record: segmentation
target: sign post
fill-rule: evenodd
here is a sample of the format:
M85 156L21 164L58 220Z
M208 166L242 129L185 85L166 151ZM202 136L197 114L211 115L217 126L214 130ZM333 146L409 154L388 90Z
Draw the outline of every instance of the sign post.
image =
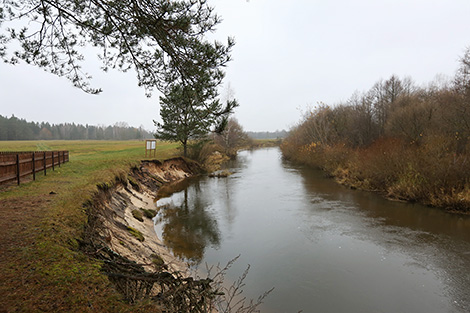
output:
M155 139L145 140L146 149L145 156L146 158L148 153L149 153L149 157L152 157L152 151L154 155L155 158L156 156L156 141Z

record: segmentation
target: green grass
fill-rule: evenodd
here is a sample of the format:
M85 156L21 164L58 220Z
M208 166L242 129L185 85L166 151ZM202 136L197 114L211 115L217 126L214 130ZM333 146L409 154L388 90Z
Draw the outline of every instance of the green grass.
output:
M16 196L22 193L35 194L43 192L46 186L55 187L63 187L60 183L62 182L75 185L86 186L86 189L93 188L95 184L112 180L119 172L123 171L127 172L130 167L139 163L140 160L145 159L145 153L144 142L140 141L15 141L11 142L7 141L0 141L0 151L17 151L56 150L68 150L70 153L70 161L54 172L48 170L48 176L44 177L38 174L39 181L30 183L23 184L18 188L12 189L1 196L7 196L11 195ZM157 154L156 158L162 160L170 157L175 156L178 145L174 143L160 143L157 148ZM36 183L40 181L41 185Z
M54 171L48 171L47 176L37 175L37 180L23 183L19 186L12 186L0 192L0 203L24 203L25 218L31 218L30 224L35 230L33 244L18 248L11 261L7 261L0 273L0 282L3 276L18 277L17 281L13 279L8 286L1 283L0 292L5 294L6 311L36 311L40 310L80 312L93 307L93 311L132 311L137 309L117 300L118 296L110 286L106 277L99 272L100 265L96 261L82 253L78 247L87 218L83 204L90 199L97 190L97 184L112 184L116 177L127 176L128 170L145 158L144 141L22 141L10 142L0 142L0 151L70 150L70 161ZM178 145L173 143L158 143L156 159L164 160L176 155ZM40 216L34 217L28 216L28 206L42 205ZM11 228L7 233L15 237L15 225L12 221ZM25 284L24 279L26 274L30 283Z
M142 233L134 228L128 226L127 229L129 232L131 234L138 240L142 242L143 242L145 238L144 237Z

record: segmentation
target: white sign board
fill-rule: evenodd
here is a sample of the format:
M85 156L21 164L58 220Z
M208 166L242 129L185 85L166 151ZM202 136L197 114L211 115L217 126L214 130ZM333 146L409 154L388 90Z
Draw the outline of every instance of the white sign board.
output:
M152 155L152 151L154 151L154 157L156 154L156 140L146 140L146 157L147 155L147 154L150 150L150 156Z

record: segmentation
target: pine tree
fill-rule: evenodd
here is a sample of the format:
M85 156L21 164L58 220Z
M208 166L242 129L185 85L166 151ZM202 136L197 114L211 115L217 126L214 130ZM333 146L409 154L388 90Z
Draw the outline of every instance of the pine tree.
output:
M0 58L14 64L20 60L41 67L54 74L67 77L76 86L90 93L99 93L101 89L89 87L90 76L83 72L80 65L87 45L91 45L100 49L100 57L103 62L103 69L115 68L125 71L132 68L137 72L138 83L149 93L155 88L161 90L167 87L167 77L173 77L172 81L179 79L190 85L197 81L205 72L213 76L223 76L222 68L230 59L230 51L235 41L229 37L226 44L206 41L206 34L213 31L220 20L205 0L157 0L153 1L135 0L118 0L114 1L102 0L18 0L14 1L6 0L0 7ZM8 48L16 49L10 54Z
M160 98L161 105L160 114L163 123L154 122L157 127L157 132L155 137L159 139L173 141L179 141L183 146L184 156L187 156L187 145L189 140L196 140L204 138L211 130L212 126L214 131L222 130L232 109L238 105L235 100L228 101L224 106L217 97L218 95L215 87L206 81L197 84L198 88L195 89L188 85L176 84L169 85L166 95Z

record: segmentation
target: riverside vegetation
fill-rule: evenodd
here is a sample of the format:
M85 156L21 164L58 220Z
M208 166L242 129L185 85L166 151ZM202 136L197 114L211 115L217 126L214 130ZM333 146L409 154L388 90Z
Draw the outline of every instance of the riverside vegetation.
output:
M129 189L139 189L140 182L131 174L140 166L144 151L144 143L139 141L15 141L0 143L0 149L10 151L53 150L70 150L70 162L44 176L39 176L36 181L26 182L19 186L1 186L0 205L2 216L0 223L0 292L0 311L45 312L65 311L70 312L96 311L103 312L139 312L143 311L162 312L162 307L148 296L132 297L130 302L129 294L137 295L150 289L149 284L136 285L137 289L118 292L120 285L112 284L117 278L110 279L103 271L111 264L130 271L148 279L164 277L172 290L180 290L184 283L186 287L181 294L174 294L175 299L190 295L198 288L205 288L205 294L199 292L196 296L204 295L217 296L222 312L254 312L263 296L254 303L237 302L238 308L225 306L231 299L240 295L243 280L236 282L240 285L225 291L225 296L214 294L224 290L222 280L227 267L212 272L215 280L191 279L174 272L172 280L163 272L147 275L140 266L123 258L104 247L90 253L89 237L90 221L95 220L91 210L97 198L106 202L106 193L127 182ZM198 149L206 166L216 168L216 163L224 160L223 154L215 151L216 145L209 143ZM162 160L180 155L181 151L176 143L158 143L157 148L157 159ZM136 220L147 218L153 213L142 210L134 215ZM177 304L172 298L167 296L168 303ZM90 246L96 248L97 239ZM159 256L155 255L153 259L160 261ZM210 282L212 290L205 287ZM210 154L217 156L210 158Z
M470 48L460 60L460 67L452 81L437 80L425 87L417 87L410 78L400 79L394 75L385 81L380 80L367 92L354 94L347 102L331 107L323 104L305 113L299 124L291 129L289 136L283 141L281 148L284 156L289 159L324 169L328 174L333 176L340 182L355 188L378 191L391 198L418 202L459 212L470 213L470 164L468 144L470 137Z

